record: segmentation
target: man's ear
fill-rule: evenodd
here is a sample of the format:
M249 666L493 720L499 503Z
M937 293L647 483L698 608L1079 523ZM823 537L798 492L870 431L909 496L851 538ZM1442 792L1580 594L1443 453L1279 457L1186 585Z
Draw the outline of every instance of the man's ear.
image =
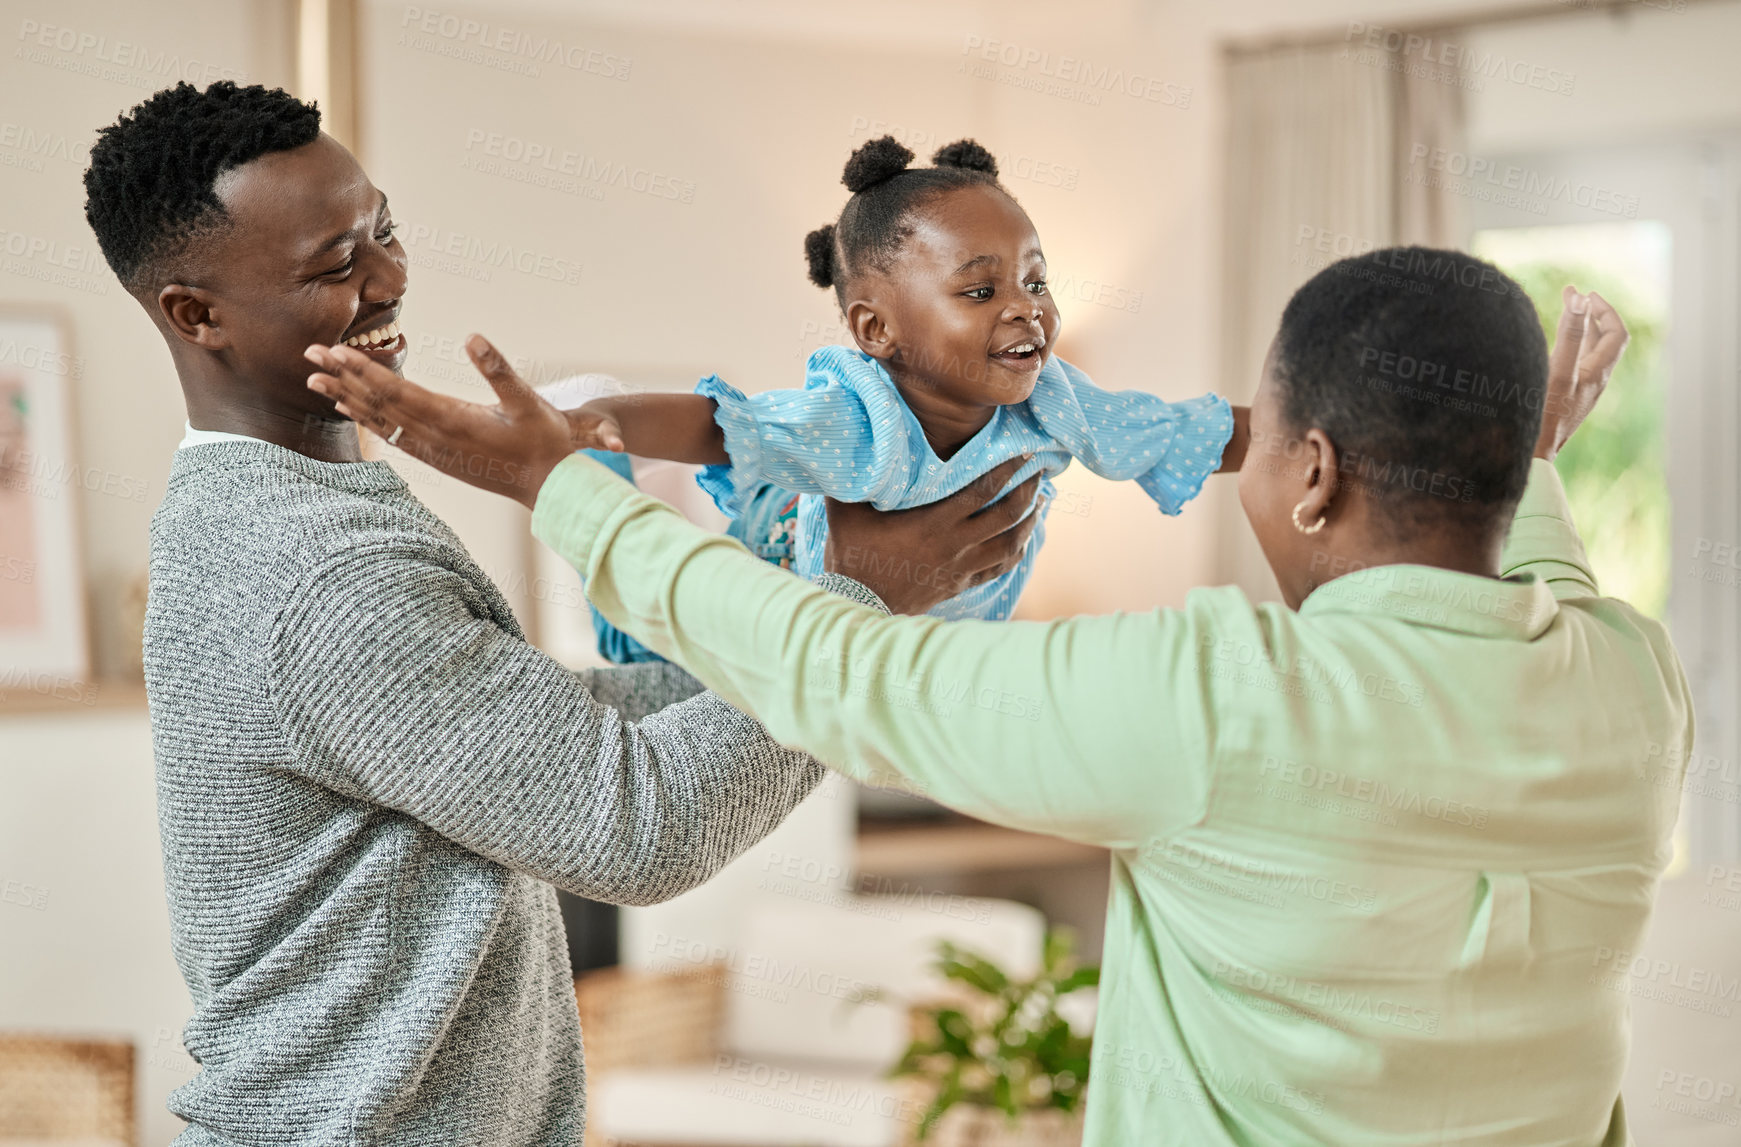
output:
M861 299L850 302L845 313L846 324L860 350L884 363L895 357L898 348L894 329L874 303Z
M232 344L217 316L214 297L206 289L177 284L163 286L157 297L158 309L169 329L186 342L210 350L225 349Z

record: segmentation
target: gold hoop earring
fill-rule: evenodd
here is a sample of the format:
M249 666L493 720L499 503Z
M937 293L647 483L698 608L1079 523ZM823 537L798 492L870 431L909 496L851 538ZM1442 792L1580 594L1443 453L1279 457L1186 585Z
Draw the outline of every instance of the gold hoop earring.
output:
M1301 512L1307 506L1304 500L1293 508L1292 519L1294 527L1303 534L1310 535L1317 533L1325 526L1326 518L1322 516L1310 527L1305 526L1301 520Z

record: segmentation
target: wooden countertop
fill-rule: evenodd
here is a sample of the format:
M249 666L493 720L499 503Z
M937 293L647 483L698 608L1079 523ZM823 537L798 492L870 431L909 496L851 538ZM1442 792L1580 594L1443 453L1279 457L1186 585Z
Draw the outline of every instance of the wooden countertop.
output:
M856 864L859 873L882 876L903 876L952 871L985 871L1052 867L1105 862L1108 853L1102 848L982 823L951 822L942 824L889 827L879 825L860 829L857 841Z
M121 710L147 711L146 687L141 682L96 682L92 683L63 683L51 690L36 691L22 685L0 688L0 717L19 716L74 716L96 712L109 712Z

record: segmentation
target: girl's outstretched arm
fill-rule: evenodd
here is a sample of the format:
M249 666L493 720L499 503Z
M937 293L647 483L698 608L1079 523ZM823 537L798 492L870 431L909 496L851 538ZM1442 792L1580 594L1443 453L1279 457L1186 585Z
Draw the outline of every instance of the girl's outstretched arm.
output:
M640 456L701 465L721 465L729 462L723 434L715 421L715 400L695 394L635 394L606 396L594 399L567 413L571 420L603 420L616 425L623 452Z

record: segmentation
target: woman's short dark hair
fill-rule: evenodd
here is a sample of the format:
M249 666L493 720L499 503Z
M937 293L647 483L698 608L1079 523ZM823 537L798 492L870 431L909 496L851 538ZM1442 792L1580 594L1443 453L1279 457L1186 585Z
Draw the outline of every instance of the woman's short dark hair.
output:
M1419 247L1394 247L1339 261L1315 275L1294 294L1282 315L1273 369L1283 417L1293 431L1321 428L1340 451L1341 480L1363 487L1402 536L1436 528L1478 528L1508 519L1523 493L1542 418L1549 355L1537 311L1523 289L1496 267L1464 253Z

